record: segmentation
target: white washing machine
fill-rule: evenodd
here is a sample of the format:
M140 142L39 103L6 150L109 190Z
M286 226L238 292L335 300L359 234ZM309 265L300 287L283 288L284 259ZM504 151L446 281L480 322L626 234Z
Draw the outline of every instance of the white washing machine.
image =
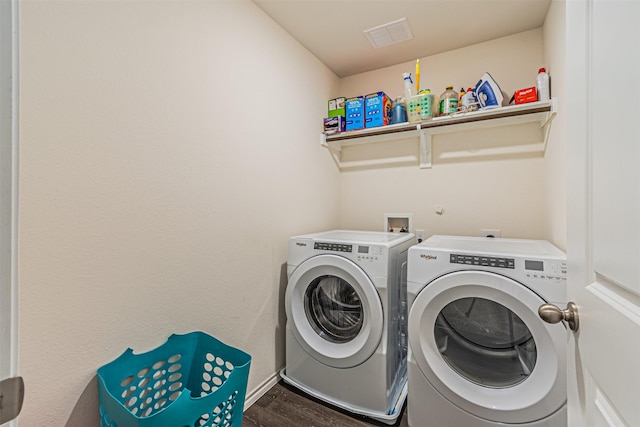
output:
M566 427L566 378L565 369L567 330L563 325L546 323L538 316L538 309L542 304L551 303L564 307L566 303L566 258L564 253L546 241L445 236L434 236L409 249L408 269L409 339L407 412L409 425L413 427L481 427L509 426L528 427Z
M364 415L392 425L398 417L406 399L406 367L407 349L406 326L406 281L408 249L416 242L412 233L395 233L335 230L322 233L293 237L289 244L288 269L289 280L286 291L285 304L287 318L286 331L286 367L280 374L286 382L321 400L356 414Z

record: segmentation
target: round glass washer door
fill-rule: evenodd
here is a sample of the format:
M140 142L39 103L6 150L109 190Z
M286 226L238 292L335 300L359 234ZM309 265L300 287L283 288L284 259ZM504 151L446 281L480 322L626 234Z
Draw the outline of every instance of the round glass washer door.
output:
M382 337L384 320L382 304L375 286L363 270L350 260L336 255L324 254L310 258L299 265L291 274L285 296L285 308L289 325L297 343L311 356L318 361L329 366L340 368L357 366L370 358L377 348Z
M444 275L427 284L417 295L411 307L408 321L409 341L412 358L424 376L441 394L458 407L476 416L490 421L515 424L535 421L554 413L566 402L565 360L566 356L566 329L558 325L547 324L538 317L537 308L546 302L525 286L507 277L492 273L477 271L463 271Z

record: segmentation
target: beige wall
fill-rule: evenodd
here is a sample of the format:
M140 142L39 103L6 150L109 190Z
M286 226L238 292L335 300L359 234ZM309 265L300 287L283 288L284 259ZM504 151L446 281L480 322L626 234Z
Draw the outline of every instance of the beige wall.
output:
M419 169L417 164L388 167L369 167L344 172L341 178L340 223L343 228L382 229L385 213L412 213L415 229L425 229L427 236L434 234L479 235L482 228L501 229L503 237L546 239L548 224L544 158L542 154L507 156L498 155L480 158L470 157L445 161L440 156L454 144L464 144L472 152L474 147L469 141L481 139L490 144L495 136L478 131L463 134L465 140L434 142L434 164L432 169ZM486 71L490 72L506 96L510 97L516 89L534 86L538 68L544 65L542 28L421 59L421 88L429 88L438 95L451 83L457 91L462 86L471 88ZM394 98L402 93L402 73L415 71L414 61L342 79L339 90L347 97L382 90ZM400 142L395 145L386 143L385 150L400 153L409 152L408 145L417 153L417 140L412 143ZM365 148L359 146L352 149L358 153L345 155L352 161L357 155L375 157L371 152L378 148L369 146ZM502 129L500 138L516 143L522 136L510 129ZM435 212L439 206L445 210L441 216Z
M333 228L338 225L338 172L317 139L328 100L337 91L337 78L250 2L48 1L21 1L20 238L20 372L26 383L26 402L19 421L22 426L97 426L96 369L121 354L128 346L142 352L162 344L170 334L202 330L253 355L249 385L250 393L284 365L284 326L283 293L286 282L287 241L291 235Z
M547 222L546 239L552 242L561 249L566 250L567 229L566 184L566 123L565 102L566 98L565 83L566 78L565 67L565 0L553 0L550 7L543 30L545 62L550 75L551 95L558 100L558 113L550 130L549 140L545 156L545 187L547 202Z

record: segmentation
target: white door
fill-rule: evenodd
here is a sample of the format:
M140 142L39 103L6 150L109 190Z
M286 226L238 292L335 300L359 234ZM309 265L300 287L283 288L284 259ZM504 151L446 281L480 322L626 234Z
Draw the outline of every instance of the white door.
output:
M566 96L568 160L568 297L578 305L580 326L577 333L571 334L568 356L568 410L570 427L609 426L638 427L640 422L640 105L637 92L640 81L640 3L636 0L584 0L566 2L567 74Z
M21 409L24 390L21 378L17 376L17 277L17 244L17 107L17 45L17 16L18 0L6 1L0 0L0 424L12 426L16 425L15 418Z

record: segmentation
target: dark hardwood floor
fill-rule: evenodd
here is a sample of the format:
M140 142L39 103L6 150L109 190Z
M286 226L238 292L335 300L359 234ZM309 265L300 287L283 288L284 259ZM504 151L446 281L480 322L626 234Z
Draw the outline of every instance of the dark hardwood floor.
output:
M255 426L264 427L368 427L374 426L380 427L388 425L363 416L349 413L312 397L281 381L244 412L243 421L243 427L251 427ZM407 427L406 405L394 427Z

